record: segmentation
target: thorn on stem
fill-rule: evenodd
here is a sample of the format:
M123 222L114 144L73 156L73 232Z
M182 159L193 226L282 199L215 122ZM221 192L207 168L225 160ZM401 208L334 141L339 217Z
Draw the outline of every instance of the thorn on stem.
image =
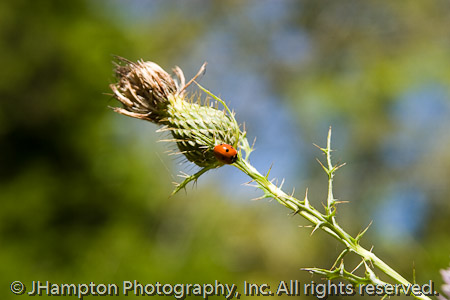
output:
M270 173L273 166L273 162L272 162L266 175L265 176L265 177L267 180Z
M317 223L313 230L312 231L310 235L311 237L315 231L322 225L321 223Z

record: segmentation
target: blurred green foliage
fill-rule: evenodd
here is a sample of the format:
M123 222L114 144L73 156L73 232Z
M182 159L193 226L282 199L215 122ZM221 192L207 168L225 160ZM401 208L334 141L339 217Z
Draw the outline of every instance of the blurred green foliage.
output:
M448 200L450 171L449 137L450 115L450 6L448 1L288 1L281 3L274 1L188 1L34 1L17 0L0 2L0 55L2 63L0 74L0 283L0 298L13 298L8 285L16 279L30 285L32 280L77 283L119 283L124 280L137 280L141 282L208 283L216 280L241 286L244 280L275 285L281 280L320 281L300 271L300 267L330 267L341 248L337 243L320 232L309 238L309 230L297 228L306 222L296 217L286 217L287 211L273 203L250 202L246 199L260 195L229 191L238 171L224 168L203 176L198 187L169 199L176 168L175 162L164 154L167 145L159 144L155 126L113 114L106 106L115 105L108 94L108 84L112 82L112 54L155 61L167 69L174 65L187 66L187 77L207 59L209 68L203 84L243 111L237 114L240 121L248 120L249 135L258 137L256 152L264 153L266 163L282 157L297 171L290 180L299 180L296 194L301 199L305 187L310 187L310 199L318 208L326 193L326 178L313 158L319 155L310 144L325 141L326 127L334 126L335 158L349 164L337 174L335 196L351 202L340 207L338 219L355 234L373 219L375 223L363 244L376 246L375 252L410 280L415 267L418 282L440 281L438 270L447 266L450 259L450 206ZM298 127L264 137L273 128L283 127L283 118L276 120L264 100L290 113ZM267 99L241 97L242 90L258 94L248 77L257 79L274 97ZM293 140L292 132L301 135L306 146L298 148L278 141L278 136Z

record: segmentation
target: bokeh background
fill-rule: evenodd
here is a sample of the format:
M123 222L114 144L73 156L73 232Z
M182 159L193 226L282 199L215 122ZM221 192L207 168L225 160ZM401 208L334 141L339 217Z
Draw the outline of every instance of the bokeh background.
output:
M28 295L14 296L8 289L12 281L48 280L57 283L118 283L124 280L137 280L143 283L209 283L217 280L242 287L244 281L277 285L280 280L298 279L303 283L322 280L299 269L303 267L331 267L343 246L323 233L299 227L308 224L273 201L249 201L261 195L258 190L241 184L249 180L230 165L202 175L197 185L169 199L178 171L194 172L196 168L164 153L170 146L162 142L155 125L116 114L106 107L118 104L110 97L108 85L113 82L113 55L155 61L168 71L177 64L190 79L205 60L209 63L200 83L226 100L235 111L239 122L245 122L250 140L257 138L251 161L263 173L273 164L272 175L280 181L285 178L284 188L301 199L308 187L310 201L319 209L326 198L326 176L314 158L323 158L313 144L325 145L328 126L333 126L334 162L347 163L335 177L335 197L350 203L339 206L338 221L354 235L374 221L363 242L408 279L423 283L431 279L441 286L439 271L450 263L450 87L450 2L442 0L432 1L223 1L111 0L33 1L0 1L0 294L2 299L25 299ZM349 268L359 261L348 259Z

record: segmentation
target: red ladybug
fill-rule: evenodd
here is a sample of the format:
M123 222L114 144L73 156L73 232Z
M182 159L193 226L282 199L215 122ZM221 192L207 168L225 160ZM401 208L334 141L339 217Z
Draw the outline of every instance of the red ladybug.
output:
M221 162L225 164L231 164L235 162L237 158L237 151L231 145L225 144L222 143L214 147L214 154L217 159Z

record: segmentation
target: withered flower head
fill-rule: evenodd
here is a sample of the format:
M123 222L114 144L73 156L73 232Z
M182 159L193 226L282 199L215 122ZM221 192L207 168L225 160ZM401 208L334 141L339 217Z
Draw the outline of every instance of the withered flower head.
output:
M178 86L174 79L158 65L152 62L139 61L135 63L122 58L118 58L120 62L125 63L125 65L116 65L115 73L119 80L116 84L111 84L110 87L114 93L115 98L123 104L124 108L112 108L117 112L129 116L157 123L164 117L163 113L169 102L169 97L176 95L179 90ZM179 73L179 78L184 85L184 78L182 73Z

